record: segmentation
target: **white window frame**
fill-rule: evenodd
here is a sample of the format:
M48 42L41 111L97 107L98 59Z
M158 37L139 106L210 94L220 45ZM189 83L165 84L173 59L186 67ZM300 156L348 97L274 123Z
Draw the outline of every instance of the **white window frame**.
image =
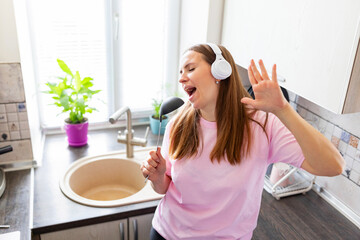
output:
M180 20L180 10L181 0L173 0L171 1L166 1L167 6L166 16L167 18L165 27L166 31L165 44L166 48L164 57L165 69L164 74L165 84L169 84L174 87L170 90L174 92L177 90L177 83L179 58L179 42ZM26 85L36 85L36 76L34 71L29 70L35 66L34 58L32 56L31 35L29 23L27 21L27 12L26 5L29 3L25 0L14 0L16 18L18 23L17 27L18 32L23 31L21 40L19 34L19 45L21 53L21 59L22 67L28 69L24 72L24 80L30 81ZM119 64L120 59L115 59L114 55L108 53L109 67L109 78L108 83L113 92L109 92L107 101L108 109L110 115L122 106L121 100L119 100L115 91L120 83L115 81L117 74L113 66ZM107 19L107 30L111 39L108 39L109 45L109 51L113 52L116 45L114 42L114 29L116 9L114 7L119 5L122 0L107 0L106 9L112 17ZM144 111L133 112L134 125L139 124L147 124L148 118L152 110L149 109ZM125 118L116 125L110 125L107 121L90 124L90 129L112 128L125 125ZM30 105L34 104L38 107L39 97L40 93L33 90L31 93L31 97L27 97L27 104ZM49 128L39 125L41 131L46 134L58 133L63 131L61 126ZM35 106L36 119L40 119L39 109Z

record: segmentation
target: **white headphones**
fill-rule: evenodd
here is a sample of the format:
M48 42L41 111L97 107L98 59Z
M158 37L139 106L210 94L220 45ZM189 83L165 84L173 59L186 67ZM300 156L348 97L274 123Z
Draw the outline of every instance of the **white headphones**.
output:
M215 44L211 43L207 43L211 48L216 55L216 58L214 62L212 63L211 68L211 72L214 78L219 80L223 80L227 78L231 75L232 71L232 69L230 63L227 61L225 59L222 55L222 53L219 47Z

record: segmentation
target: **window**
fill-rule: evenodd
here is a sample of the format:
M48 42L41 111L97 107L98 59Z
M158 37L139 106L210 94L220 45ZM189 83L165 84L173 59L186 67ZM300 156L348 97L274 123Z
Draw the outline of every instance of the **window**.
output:
M33 0L27 2L35 75L39 90L40 115L43 128L61 126L66 115L57 115L60 109L50 104L51 97L40 92L46 89L44 83L48 81L56 81L56 77L64 75L56 63L57 58L64 60L72 71L79 71L82 77L89 76L94 78L94 89L102 89L101 93L94 96L102 101L93 101L98 111L89 115L90 122L105 122L111 113L123 106L129 106L133 112L139 113L150 110L152 98L161 97L164 84L165 54L172 51L176 53L177 49L165 49L167 35L176 34L177 26L170 32L166 30L167 5L166 0L116 0L112 1L86 0L65 0L59 1Z

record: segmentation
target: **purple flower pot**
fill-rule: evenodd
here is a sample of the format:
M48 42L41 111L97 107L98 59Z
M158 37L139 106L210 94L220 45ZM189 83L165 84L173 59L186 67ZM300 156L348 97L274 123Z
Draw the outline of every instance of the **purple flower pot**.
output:
M87 122L76 124L70 124L66 122L65 123L65 128L68 138L68 140L69 146L76 147L80 147L86 145L87 143L88 137L87 139L88 129L88 121L85 121Z

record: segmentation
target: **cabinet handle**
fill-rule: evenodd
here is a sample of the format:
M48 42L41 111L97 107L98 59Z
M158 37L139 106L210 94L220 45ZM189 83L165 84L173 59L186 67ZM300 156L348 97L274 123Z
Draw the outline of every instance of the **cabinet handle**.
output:
M137 220L135 219L133 219L133 223L134 233L134 240L138 240L138 231Z
M120 235L120 240L125 240L124 225L124 224L122 221L119 225Z

